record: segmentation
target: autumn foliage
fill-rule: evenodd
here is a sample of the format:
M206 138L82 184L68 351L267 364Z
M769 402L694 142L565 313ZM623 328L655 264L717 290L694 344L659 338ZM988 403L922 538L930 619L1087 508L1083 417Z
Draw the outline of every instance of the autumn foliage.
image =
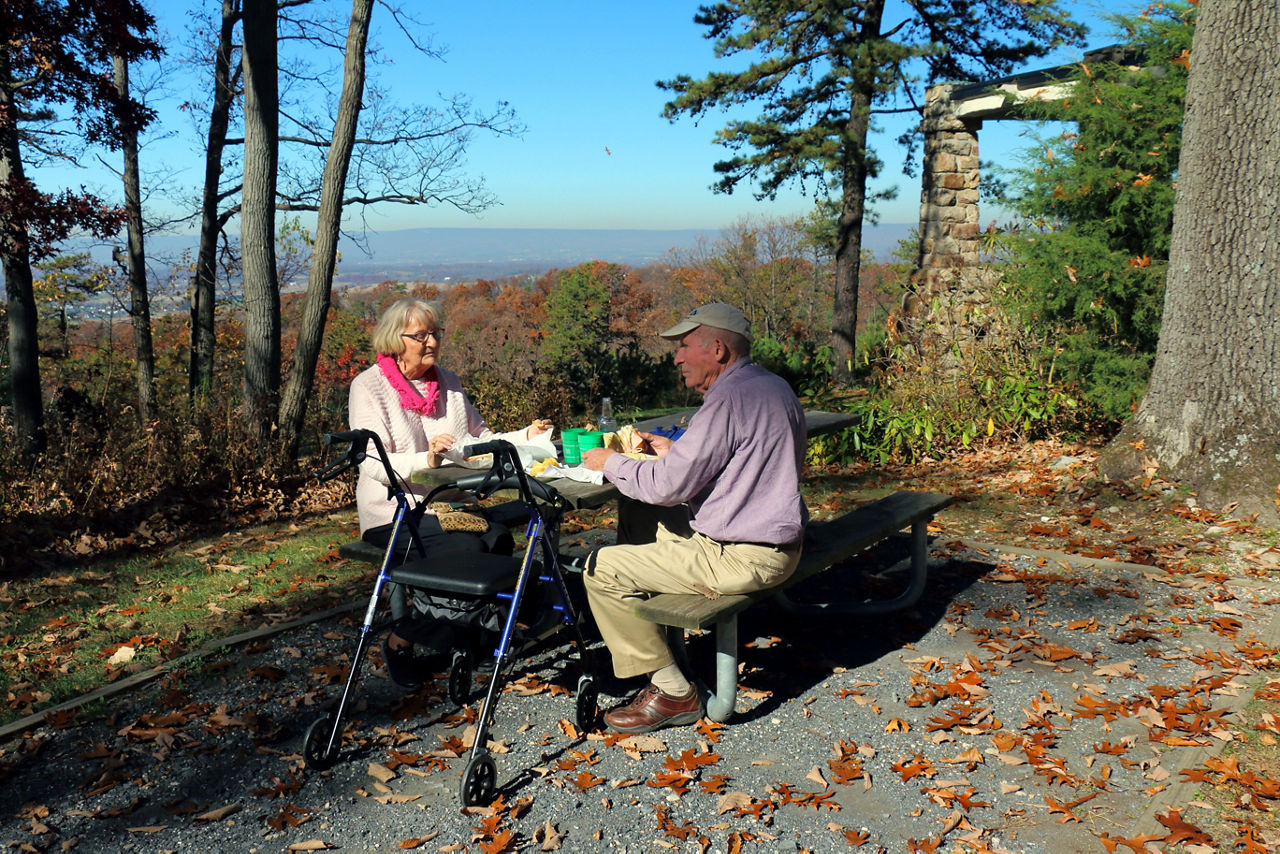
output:
M795 259L796 246L756 241L751 235L765 226L745 224L710 249L713 259L736 252L734 269L693 256L642 269L598 260L532 277L476 281L445 288L435 284L390 282L334 292L307 412L299 460L262 465L242 425L243 315L234 305L222 305L216 318L216 382L208 397L193 403L187 382L190 332L186 314L160 314L153 321L158 419L140 424L132 384L133 355L126 318L72 321L52 336L63 302L46 304L45 343L41 369L49 445L33 467L14 455L14 424L1 418L0 471L7 518L0 522L0 538L33 567L70 550L71 534L85 534L98 552L169 542L195 519L220 524L260 521L287 514L306 503L324 432L345 429L348 385L374 358L368 339L380 311L391 299L407 294L441 301L448 335L442 363L460 374L475 404L495 429L510 429L538 416L566 425L594 418L602 395L610 395L621 418L633 418L643 411L697 404L670 362L671 346L655 335L700 302L723 298L744 305L756 322L759 359L801 385L814 380L825 386L820 346L829 325L830 298L823 296L825 269ZM282 298L282 346L287 374L301 316L301 296L287 293ZM778 299L746 296L767 280ZM123 286L109 274L106 293Z

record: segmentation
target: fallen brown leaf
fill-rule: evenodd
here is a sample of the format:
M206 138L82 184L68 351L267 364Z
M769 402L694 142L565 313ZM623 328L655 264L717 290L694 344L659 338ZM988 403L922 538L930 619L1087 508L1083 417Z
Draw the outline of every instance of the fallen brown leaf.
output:
M731 810L743 810L747 809L751 806L753 799L749 794L739 791L723 794L717 801L717 814L723 814Z
M416 848L437 837L440 831L436 830L422 837L409 838L401 841L397 847L407 850Z
M368 767L368 774L377 780L384 783L396 779L398 775L384 765L377 763L370 763Z
M241 809L240 805L236 804L231 804L218 809L209 811L195 817L193 821L197 823L201 823L219 821Z
M547 818L544 824L534 832L534 841L539 843L539 851L554 851L559 850L562 844L564 837Z

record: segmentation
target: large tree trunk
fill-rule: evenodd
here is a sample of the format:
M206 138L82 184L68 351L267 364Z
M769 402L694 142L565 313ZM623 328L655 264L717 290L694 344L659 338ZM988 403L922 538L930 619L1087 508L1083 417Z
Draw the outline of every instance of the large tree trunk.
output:
M832 333L832 358L833 380L847 386L852 383L856 339L861 253L861 231L865 213L865 192L867 176L866 141L869 128L869 97L859 92L853 98L849 124L849 136L846 140L842 181L843 190L836 241Z
M129 312L131 317L136 365L135 372L139 419L143 423L151 422L155 415L154 386L154 356L145 261L138 155L138 128L127 121L121 127L124 167L123 176L128 238L128 271L131 298ZM129 96L128 65L124 58L118 55L113 58L116 88L122 100L127 100Z
M312 387L329 307L348 169L355 139L365 80L365 54L373 0L353 0L344 64L344 80L325 168L310 267L307 293L289 378L282 400L280 417L282 458L290 461L296 458L309 395Z
M29 235L24 221L11 204L0 204L0 263L3 267L7 304L10 387L14 421L23 457L31 462L45 448L45 438L38 358L37 317L30 257ZM0 119L0 185L6 198L13 199L31 190L24 173L16 123L17 107L10 86L11 71L8 50L0 44L0 117L8 116L9 120Z
M1167 286L1160 337L1150 383L1136 414L1102 455L1098 465L1104 474L1120 477L1155 471L1191 487L1211 507L1239 501L1238 516L1256 512L1268 524L1280 521L1280 158L1280 9L1274 0L1207 0L1201 4L1192 49Z
M277 9L275 0L245 0L243 18L244 126L244 181L241 212L241 242L245 321L245 370L244 389L247 425L260 453L266 454L279 402L280 368L280 308L275 253L275 201L278 149L278 105L276 36Z
M217 243L228 217L219 213L222 158L234 95L231 59L235 24L240 16L240 0L222 0L221 23L216 51L213 96L205 155L205 175L201 211L201 227L195 275L191 295L191 344L189 374L189 392L193 400L204 398L212 387L214 368L215 336L215 295L217 276Z
M876 84L874 66L861 72L866 76L855 77L843 143L841 172L842 196L836 237L832 336L832 357L833 378L838 384L852 384L857 327L863 221L865 216L866 184L869 174L867 143L870 126L870 107ZM884 8L884 0L875 0L865 5L860 29L865 42L879 38Z

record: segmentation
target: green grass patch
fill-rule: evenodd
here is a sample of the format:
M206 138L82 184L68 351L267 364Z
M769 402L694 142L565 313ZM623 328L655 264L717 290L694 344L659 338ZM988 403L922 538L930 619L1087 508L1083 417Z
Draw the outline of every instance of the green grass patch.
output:
M119 559L94 560L92 555L61 573L10 579L0 586L0 695L0 726L25 717L218 641L250 630L352 602L363 602L370 592L376 568L337 556L338 546L359 536L354 510L318 514L283 525L275 523L187 541L160 550ZM616 526L616 506L571 512L561 524L562 544L571 548L587 530ZM833 483L820 484L810 504L845 504L846 490ZM128 660L114 660L124 646L133 651Z
M62 573L11 579L0 587L0 637L4 647L0 655L0 725L31 714L213 642L258 627L312 613L367 596L376 570L367 564L339 558L336 547L357 535L354 511L320 514L282 527L277 523L182 543L157 552L98 562L91 557Z

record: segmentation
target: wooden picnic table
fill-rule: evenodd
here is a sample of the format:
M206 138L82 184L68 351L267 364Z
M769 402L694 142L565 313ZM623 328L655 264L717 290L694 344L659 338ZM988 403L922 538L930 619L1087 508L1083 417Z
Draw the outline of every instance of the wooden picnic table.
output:
M598 485L566 478L557 478L545 481L564 497L574 509L589 509L602 506L616 499L619 494L615 486L607 480ZM808 438L836 432L857 423L859 417L854 413L817 410L805 410L806 434ZM478 470L455 464L449 464L415 474L415 479L435 485L450 483L461 477L476 474ZM632 425L641 431L648 432L659 427L686 425L697 409L689 409L636 422Z

